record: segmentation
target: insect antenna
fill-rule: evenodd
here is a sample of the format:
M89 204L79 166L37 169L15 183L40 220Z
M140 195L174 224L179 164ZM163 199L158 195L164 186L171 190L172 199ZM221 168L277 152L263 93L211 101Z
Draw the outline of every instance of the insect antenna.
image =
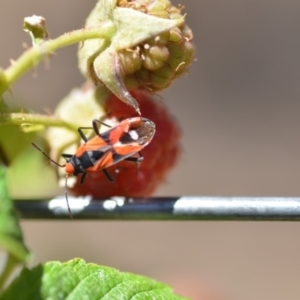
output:
M73 217L69 203L68 197L67 184L68 175L66 175L65 180L65 194L67 206L69 215L72 220L73 218Z
M32 145L38 150L53 163L58 166L63 168L67 165L65 164L62 165L58 163L51 158L40 148L34 143L32 141Z
M67 184L68 174L66 174L65 181L65 195L68 211L70 218L74 219L73 218L73 217L69 203L68 197ZM58 166L63 168L64 166L65 168L66 164L61 165L48 156L45 152L34 143L32 141L32 145L38 150L53 163Z

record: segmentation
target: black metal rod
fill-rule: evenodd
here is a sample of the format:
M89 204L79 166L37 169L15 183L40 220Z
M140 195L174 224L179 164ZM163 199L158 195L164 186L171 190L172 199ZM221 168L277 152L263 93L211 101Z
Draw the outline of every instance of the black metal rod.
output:
M257 220L276 221L280 220L291 221L296 221L300 220L300 198L276 197L215 197L193 196L169 197L131 198L116 197L101 199L93 199L90 197L71 197L70 195L69 200L70 206L74 219L120 220L238 220L242 221L251 220ZM70 219L66 203L65 196L60 196L53 199L47 200L15 200L14 203L22 218L27 219Z

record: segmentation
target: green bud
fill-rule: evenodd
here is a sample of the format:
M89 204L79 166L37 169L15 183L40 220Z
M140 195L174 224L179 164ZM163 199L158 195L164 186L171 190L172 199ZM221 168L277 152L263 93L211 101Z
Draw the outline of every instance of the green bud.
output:
M46 27L45 19L43 17L34 15L33 16L24 18L24 20L23 27L24 31L29 33L31 37L33 46L36 45L40 44L44 39L48 37L48 33Z

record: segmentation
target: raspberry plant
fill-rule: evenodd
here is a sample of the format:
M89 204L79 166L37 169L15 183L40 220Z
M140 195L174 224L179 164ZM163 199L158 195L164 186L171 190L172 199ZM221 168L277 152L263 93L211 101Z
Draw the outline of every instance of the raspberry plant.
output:
M90 126L91 120L95 118L114 123L122 119L140 114L154 121L157 127L157 133L151 144L145 149L145 159L138 172L133 165L123 161L115 184L110 184L102 177L102 173L95 174L87 180L88 184L81 186L76 180L71 190L78 195L91 194L95 196L149 196L165 178L167 173L176 161L180 151L180 129L161 101L154 99L154 94L169 86L175 79L186 71L194 56L191 31L186 24L182 13L183 7L174 7L168 0L99 0L88 17L84 28L66 33L54 39L49 39L45 19L39 16L28 17L24 19L24 30L29 33L32 40L32 47L28 49L7 69L0 69L0 196L0 245L6 250L8 257L6 265L0 277L0 299L119 299L121 294L123 299L184 299L172 292L171 288L163 284L142 276L120 272L114 269L87 263L81 259L75 259L65 263L55 262L48 262L31 269L24 268L16 279L6 287L7 281L16 266L26 264L30 258L30 253L24 243L21 229L11 200L14 183L17 177L26 175L25 185L18 189L24 191L36 190L36 181L42 171L44 182L40 178L39 191L35 192L35 196L47 189L51 192L56 186L56 176L65 176L50 166L45 167L45 159L31 147L31 141L38 140L49 146L49 155L55 160L60 162L62 153L73 153L80 144L80 138L77 131L78 127ZM52 115L30 113L25 109L21 112L5 103L6 93L13 90L13 84L26 72L32 69L43 59L56 59L52 56L58 49L79 43L78 52L79 69L87 81L81 87L75 88L61 101Z

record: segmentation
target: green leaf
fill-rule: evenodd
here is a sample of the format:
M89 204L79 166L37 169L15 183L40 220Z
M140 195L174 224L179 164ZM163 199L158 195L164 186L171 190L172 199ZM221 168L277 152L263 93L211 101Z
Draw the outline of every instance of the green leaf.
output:
M5 164L9 164L33 141L36 136L36 132L25 133L19 130L16 126L10 125L0 126L0 144L1 152L0 156L4 161Z
M49 262L31 269L24 268L19 277L14 280L0 298L2 300L10 299L37 300L47 299L48 300L58 300L62 299L75 300L81 299L82 300L98 299L105 300L130 300L173 300L188 299L174 294L169 286L142 276L129 273L124 273L112 268L100 266L91 263L87 263L81 259L75 259L65 263L55 262Z
M15 213L12 201L9 199L6 186L5 175L5 171L3 167L0 167L0 247L8 252L15 257L18 261L26 262L30 257L29 251L24 244L23 239L22 233L19 225L16 213Z
M8 120L5 124L5 120L9 118L10 114L11 114L18 109L11 108L6 104L2 98L0 98L0 116L1 120L0 133L0 159L5 165L9 165L24 149L24 148L30 144L32 140L36 137L37 133L35 132L25 133L24 131L28 130L31 127L23 128L22 132L19 127L14 125L10 125ZM25 124L22 125L25 127Z
M35 149L32 145L28 145L12 162L7 170L6 178L9 194L12 199L45 199L51 197L56 194L59 190L57 179L56 170L44 156L44 155Z

